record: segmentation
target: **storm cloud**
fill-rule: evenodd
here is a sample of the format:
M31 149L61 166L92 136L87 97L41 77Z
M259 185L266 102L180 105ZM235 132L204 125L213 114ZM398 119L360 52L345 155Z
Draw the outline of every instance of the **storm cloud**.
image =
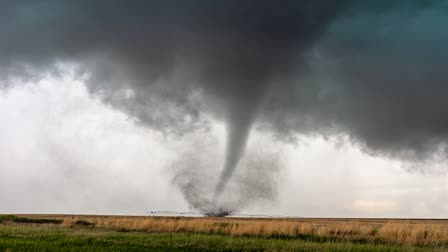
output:
M326 136L345 135L368 153L414 162L445 159L447 153L448 121L445 110L448 104L448 91L446 71L448 32L442 27L447 20L447 4L442 1L284 1L151 1L48 1L2 1L0 11L0 63L4 86L10 86L10 76L37 77L37 72L51 70L60 62L75 63L79 68L79 74L87 77L89 91L107 103L129 114L143 125L171 134L184 134L200 128L207 128L207 114L226 123L228 132L227 149L223 170L215 195L219 196L244 154L251 129L254 125L275 135L282 140L291 140L303 134L318 134Z

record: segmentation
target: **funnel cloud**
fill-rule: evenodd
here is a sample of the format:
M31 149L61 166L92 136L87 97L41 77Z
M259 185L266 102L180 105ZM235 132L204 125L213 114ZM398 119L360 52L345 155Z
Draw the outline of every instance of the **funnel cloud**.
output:
M218 200L244 157L247 142L254 127L277 136L279 140L290 140L304 134L317 134L327 136L344 135L366 152L416 164L445 161L447 156L448 122L445 109L448 105L448 92L446 68L448 33L443 26L447 20L448 7L445 1L359 1L355 0L329 1L206 1L202 0L184 1L132 1L98 0L58 1L54 0L26 1L0 1L0 60L1 86L11 86L14 78L39 78L39 73L53 71L62 63L76 64L80 76L86 77L86 84L91 94L99 97L106 103L129 114L136 122L171 135L181 135L207 128L210 118L225 122L227 129L227 146L223 161L214 164L222 169L215 185L206 187L214 192L205 201ZM189 171L184 169L181 177L178 173L175 180L194 209L206 209L207 202L195 203L204 195L184 193L196 184L178 182L189 176Z

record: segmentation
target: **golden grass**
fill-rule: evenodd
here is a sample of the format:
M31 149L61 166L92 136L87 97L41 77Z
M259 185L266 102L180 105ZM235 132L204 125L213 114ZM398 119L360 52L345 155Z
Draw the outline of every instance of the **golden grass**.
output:
M233 218L199 218L177 217L141 217L119 216L56 216L64 219L63 225L67 227L75 226L77 221L86 221L92 223L97 227L121 230L152 232L182 232L215 233L233 236L250 235L266 237L275 236L331 239L345 241L381 242L396 245L448 245L448 220L411 220L365 219L267 219Z

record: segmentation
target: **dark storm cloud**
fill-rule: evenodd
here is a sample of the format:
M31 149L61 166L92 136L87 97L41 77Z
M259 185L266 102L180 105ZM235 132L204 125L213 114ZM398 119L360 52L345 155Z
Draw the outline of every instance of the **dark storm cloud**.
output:
M228 127L228 149L221 180L216 190L218 196L243 155L253 121L286 140L299 134L318 133L326 135L347 134L368 152L411 160L427 159L437 150L446 153L444 146L448 138L448 120L444 110L448 102L448 89L446 83L447 33L441 24L446 23L447 6L443 1L207 1L86 1L19 1L0 1L0 62L4 77L28 69L51 69L55 63L63 61L75 62L89 74L88 85L90 91L114 106L127 112L143 124L167 132L183 133L206 126L204 112L226 122Z
M372 154L379 154L408 161L418 161L440 157L447 154L446 143L448 139L448 119L445 110L448 104L448 84L447 66L448 52L446 45L448 34L444 26L447 21L448 5L441 1L428 5L412 5L399 8L386 9L382 12L366 12L345 17L335 21L321 40L316 43L309 59L313 67L313 74L301 78L303 84L290 84L286 90L277 90L273 92L276 101L272 102L270 114L275 116L266 118L267 122L277 121L273 125L280 134L287 137L294 133L313 131L328 134L346 133L366 151Z

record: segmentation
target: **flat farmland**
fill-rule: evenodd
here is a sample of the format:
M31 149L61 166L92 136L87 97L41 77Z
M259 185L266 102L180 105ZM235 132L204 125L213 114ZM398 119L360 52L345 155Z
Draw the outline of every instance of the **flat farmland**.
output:
M115 216L79 215L0 215L0 251L20 251L24 250L45 251L143 251L151 250L160 251L168 250L177 251L317 251L448 251L448 220L436 219L378 219L294 218L248 218L180 217Z

